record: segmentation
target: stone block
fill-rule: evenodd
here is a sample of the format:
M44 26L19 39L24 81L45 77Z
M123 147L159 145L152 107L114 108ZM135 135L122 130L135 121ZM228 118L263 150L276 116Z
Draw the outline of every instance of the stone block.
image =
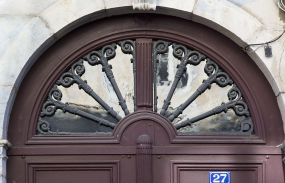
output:
M17 37L20 33L31 20L31 18L20 16L4 16L0 14L0 33L1 31L0 38L0 43L1 41L0 48L0 55L2 55L4 54L6 50L17 38ZM7 1L0 1L3 2L9 2ZM0 4L0 9L2 8ZM1 13L1 9L0 11Z
M4 177L0 174L0 183L6 183L7 181L6 177ZM1 171L1 169L0 170ZM1 173L1 172L0 173Z
M273 89L276 96L278 96L281 92L284 93L283 91L285 91L285 86L284 81L280 78L282 77L277 76L279 77L274 78L271 82L270 80L270 83Z
M3 137L3 124L4 118L4 114L0 113L0 137Z
M118 7L133 6L133 0L120 0L122 1L114 0L104 0L105 8L106 9L116 8Z
M4 137L4 133L6 133L8 132L4 132L3 128L4 129L2 126L4 125L0 124L1 125L0 128L0 138L3 138ZM7 129L4 130L7 131ZM6 137L5 136L5 138L6 138Z
M280 54L280 61L276 63L276 65L279 69L280 83L281 86L282 84L282 88L280 90L281 92L285 92L285 52L284 54L285 50L284 52L285 46L284 48L285 43L285 39L282 45L282 52L277 53L279 56Z
M281 93L277 98L277 100L280 110L282 117L284 129L285 132L285 123L284 125L285 117L285 93Z
M40 16L46 23L51 29L52 31L56 33L67 25L77 20L78 19L95 12L105 9L105 5L103 0L77 0L67 1L63 0L54 4L44 11Z
M4 116L6 110L7 104L8 103L0 103L0 118L1 119L3 120L1 121L0 122L1 125L4 119ZM3 114L3 117L1 117L2 116Z
M6 104L9 99L11 92L13 87L9 85L0 85L0 104ZM0 108L1 110L1 106Z
M256 53L258 55L259 59L261 62L260 63L256 62L257 65L264 64L268 69L273 77L278 77L279 75L279 63L281 58L282 48L282 44L280 44L280 41L276 41L276 42L270 44L269 46L271 46L273 55L271 56L273 57L266 57L265 55L264 46L251 46L248 54L250 55L253 54L253 53L249 53L251 52L255 50L257 51L253 52ZM276 37L273 35L269 33L265 30L261 30L251 35L253 35L251 39L246 42L248 44L257 44L266 42L271 40Z
M280 24L278 23L284 24L283 19L284 21L284 15L282 15L282 11L280 10L279 9L275 0L274 1L266 0L228 0L230 1L234 4L238 5L239 7L258 19L261 23L265 25L271 24Z
M0 10L1 14L10 15L23 15L29 17L34 17L39 14L47 8L59 0L43 0L45 1L39 0L4 0L0 1Z
M224 0L197 0L196 4L193 11L193 21L201 23L206 25L224 34L243 47L243 41L246 42L259 30L262 25L257 19L248 13L232 3L228 1Z
M192 12L195 4L196 0L175 0L177 1L169 0L158 0L157 2L157 6L165 7L175 9L182 10L180 11Z
M2 75L0 78L0 85L14 85L17 78L22 69L25 65L29 59L42 44L49 38L53 35L53 33L40 18L36 17L31 19L23 28L11 44L6 46L7 47L0 60L0 71Z

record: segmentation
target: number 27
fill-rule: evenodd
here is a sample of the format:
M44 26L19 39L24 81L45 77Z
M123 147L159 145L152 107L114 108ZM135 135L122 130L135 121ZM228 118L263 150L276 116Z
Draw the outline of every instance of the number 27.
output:
M217 174L215 174L214 173L213 178L215 178L213 181L213 183L224 183L225 179L227 176L227 174L219 174L221 175ZM221 182L220 180L220 175L222 178Z

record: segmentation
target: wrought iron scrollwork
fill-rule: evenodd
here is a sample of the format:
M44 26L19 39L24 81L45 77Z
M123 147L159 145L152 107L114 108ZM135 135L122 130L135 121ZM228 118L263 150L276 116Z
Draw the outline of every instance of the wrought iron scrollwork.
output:
M61 109L64 112L68 112L72 114L78 115L97 122L100 124L107 126L111 128L114 128L116 124L90 114L81 110L71 106L67 103L62 103L61 100L62 96L62 92L60 91L56 85L54 85L50 92L47 100L44 104L42 110L41 114L40 112L40 117L50 116L54 115L57 109Z
M160 112L161 115L165 115L166 109L167 111L169 104L170 106L170 102L178 83L181 78L183 74L186 70L186 66L189 64L193 65L195 66L200 64L200 62L206 59L206 56L205 56L200 53L196 51L187 49L186 47L178 44L173 43L175 44L172 44L173 50L173 54L177 59L181 60L181 62L178 66L177 72L176 72L174 81L173 82L171 88L165 101L164 102L162 109Z
M116 44L111 44L113 45L108 45L102 48L101 50L97 51L93 51L85 56L83 59L88 62L91 66L94 66L99 64L103 66L102 71L105 72L105 73L111 84L119 100L119 104L123 110L126 116L127 115L130 113L127 107L126 102L123 98L113 74L112 70L112 66L108 64L108 61L114 58L116 54L115 49L117 48Z
M43 105L42 110L40 114L39 120L37 128L38 134L47 134L51 135L56 134L72 134L71 132L67 132L51 131L50 125L48 121L43 118L48 117L53 117L58 109L63 110L63 113L67 112L71 114L77 115L93 121L109 128L114 129L116 123L107 120L80 109L76 106L70 105L61 101L62 97L62 93L58 86L68 88L75 84L87 94L100 104L110 115L118 121L119 121L123 118L99 96L86 82L88 81L81 79L85 72L85 68L84 64L85 60L90 66L102 65L102 71L105 73L113 88L119 101L119 104L126 115L130 113L120 91L117 84L112 71L112 66L107 62L116 56L116 51L117 45L115 44L105 46L99 50L90 52L81 59L72 65L70 69L66 72L62 74L49 93L46 101ZM135 45L134 41L130 40L126 40L118 43L120 45L121 49L124 54L131 54L132 56L131 62L133 63L134 83L135 81L136 70L135 59ZM96 132L95 135L102 132Z
M56 83L57 85L61 85L64 87L69 87L75 83L77 83L80 90L81 89L82 89L89 95L94 99L109 113L115 118L118 120L120 120L123 118L117 114L106 102L99 97L87 83L87 81L83 81L81 78L81 77L85 72L85 68L83 64L83 60L81 60L77 62L71 67L71 70L63 74L60 78Z
M188 48L182 45L161 40L153 41L153 69L154 75L153 80L154 84L153 88L154 94L154 111L157 112L157 105L158 101L156 79L159 67L158 64L159 63L158 54L167 54L171 45L173 49L172 55L180 61L171 86L160 112L161 115L165 115L173 124L177 130L182 130L198 122L216 114L226 113L230 110L231 114L242 117L238 131L234 131L234 134L253 134L253 124L247 104L244 100L241 92L231 79L227 73L225 72L213 61L197 51ZM118 120L119 121L123 118L99 96L86 81L82 79L87 67L101 65L103 71L106 75L112 86L119 101L120 106L126 115L130 113L127 107L126 101L123 98L116 81L111 66L108 62L116 56L116 52L117 44L113 44L102 47L102 49L96 51L92 51L80 59L71 66L69 70L62 74L49 93L45 102L42 107L37 126L37 132L41 135L64 135L75 134L72 132L59 131L45 118L54 116L59 108L63 113L67 112L90 120L103 126L102 128L114 129ZM171 100L179 82L186 71L187 65L197 66L202 62L205 64L204 71L207 77L197 88L185 102L175 109L168 110ZM221 88L232 86L227 94L228 102L224 102L219 106L217 106L206 112L189 119L182 117L180 121L177 119L189 105L208 89L210 90L214 83ZM62 102L63 94L59 87L68 88L75 84L87 94L100 104L99 109L105 109L109 116L104 118L105 113L100 113L99 118L97 113L86 112L86 108L80 108L83 106ZM132 55L131 62L133 65L134 89L134 110L136 110L136 100L135 98L137 94L136 89L136 54L135 41L131 40L125 40L118 43L123 53ZM91 134L101 134L106 132L95 132ZM109 122L109 117L112 119ZM200 72L202 72L202 66Z
M218 65L213 62L208 58L207 59L206 64L204 68L205 73L209 76L207 80L204 80L203 82L198 88L185 102L175 109L175 111L167 118L171 121L172 121L179 115L183 112L185 108L189 106L198 96L205 92L206 89L210 89L212 84L215 83L219 86L222 87L224 87L228 85L232 85L234 83L233 82L226 73L219 69Z
M158 40L160 41L155 41L153 44L153 69L154 75L153 79L154 85L154 112L157 112L157 98L158 100L157 91L156 81L157 73L157 64L159 61L159 59L157 57L158 54L163 54L168 52L168 47L171 43L166 41Z
M227 73L225 72L213 61L197 51L186 48L185 46L173 43L172 45L173 51L173 56L179 60L180 60L180 64L177 66L177 70L175 74L174 80L169 91L161 109L160 114L162 115L166 115L169 120L174 123L175 128L178 130L184 127L192 124L219 113L226 112L231 108L237 116L244 116L245 118L240 124L241 126L239 131L236 131L233 133L250 134L253 132L253 126L247 104L243 100L241 92L231 79ZM218 106L209 111L197 116L190 119L180 121L174 120L199 96L204 93L207 89L211 89L212 84L215 84L222 88L233 85L233 86L228 93L229 102L220 104L222 106ZM190 97L183 103L178 107L173 110L169 110L167 114L165 114L171 102L171 99L177 87L179 80L181 80L182 76L186 71L186 66L189 65L196 66L206 59L206 63L204 67L204 71L208 77L202 83ZM172 44L165 41L157 40L159 41L154 42L154 49L153 53L154 57L153 61L154 65L154 74L155 76L153 81L154 83L154 111L157 112L157 93L156 89L157 65L158 61L157 56L159 54L163 54L168 52L168 47Z
M232 88L229 90L228 95L229 102L225 103L223 103L219 106L216 107L211 110L193 118L174 124L175 128L178 129L179 129L188 125L190 125L200 120L219 113L224 112L226 113L229 109L233 109L236 115L240 116L244 116L249 119L250 115L247 104L243 101L241 92L240 91L236 86L235 83ZM253 128L253 125L248 123L244 123L243 125L242 123L242 131L251 131L251 128Z
M53 132L50 130L51 128L49 123L41 118L39 118L39 121L37 125L37 131L41 134L50 134L48 135L58 134L55 132Z
M253 130L253 124L251 118L252 117L247 117L246 119L241 122L241 128L239 132L239 133L244 134L252 134Z
M131 54L133 57L131 58L131 62L133 65L133 69L134 85L134 94L133 98L134 104L134 111L136 111L136 62L135 58L136 58L135 46L135 42L131 40L127 40L119 42L119 44L123 53L127 54Z

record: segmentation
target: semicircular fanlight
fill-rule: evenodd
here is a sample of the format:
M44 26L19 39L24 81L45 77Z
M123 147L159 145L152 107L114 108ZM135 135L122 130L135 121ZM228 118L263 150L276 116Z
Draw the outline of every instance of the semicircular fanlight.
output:
M181 45L161 40L153 41L154 103L154 111L168 118L180 134L253 134L253 126L248 107L242 96L241 92L231 79L227 73L222 70L218 65L209 58L194 50ZM136 80L135 41L131 40L127 40L105 46L101 49L92 51L73 64L56 82L50 91L42 108L37 126L37 135L60 135L83 134L110 134L118 123L124 116L136 111L136 105L135 101L136 93ZM121 48L117 50L117 45Z
M195 50L187 48L185 46L160 40L154 42L153 50L154 70L154 111L166 116L173 124L179 133L186 134L253 134L253 126L248 107L242 96L242 94L227 73L222 70L216 63L209 58Z

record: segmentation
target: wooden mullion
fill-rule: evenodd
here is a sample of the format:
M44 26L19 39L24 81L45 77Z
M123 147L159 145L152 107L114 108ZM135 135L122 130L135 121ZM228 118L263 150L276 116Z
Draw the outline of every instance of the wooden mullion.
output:
M136 64L137 69L136 76L136 102L137 110L152 110L153 108L153 75L152 52L152 48L153 44L151 39L137 39L136 42Z

